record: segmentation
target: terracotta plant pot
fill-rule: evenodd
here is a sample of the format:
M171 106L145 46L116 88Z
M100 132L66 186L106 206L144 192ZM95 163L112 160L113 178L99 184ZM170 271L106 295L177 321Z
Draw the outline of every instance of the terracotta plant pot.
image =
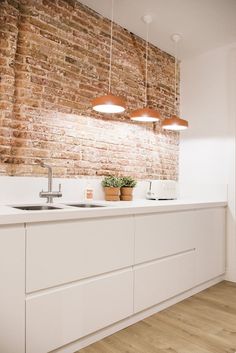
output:
M133 188L129 187L121 187L121 200L124 201L132 201L133 197Z
M105 195L105 200L108 201L119 201L120 199L120 188L116 187L104 187Z

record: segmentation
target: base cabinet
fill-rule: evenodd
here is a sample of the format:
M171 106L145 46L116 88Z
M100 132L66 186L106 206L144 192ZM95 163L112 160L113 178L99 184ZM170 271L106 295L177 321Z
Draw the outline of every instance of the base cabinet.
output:
M4 226L0 227L0 278L1 282L0 299L0 353L25 353L25 230L23 225L18 225L16 226Z
M133 256L134 230L133 217L111 217L107 218L102 218L85 220L62 222L54 222L48 223L27 225L26 268L26 291L28 293L94 276L130 266L133 264Z
M164 302L168 306L169 300L193 288L203 284L207 287L208 281L214 280L225 272L225 207L214 207L187 211L165 212L127 216L108 217L84 220L38 223L14 226L0 227L0 276L1 280L0 303L0 353L27 353L72 352L75 344L113 329L122 325L155 310L155 306Z
M196 266L196 285L207 281L212 278L216 277L225 273L226 261L226 254L225 256L226 246L225 232L226 224L225 220L226 218L226 212L224 208L216 208L203 211L196 211L200 220L198 227L199 231L196 240L197 261Z
M135 236L135 264L137 264L165 257L195 248L196 244L196 238L198 234L198 225L201 219L196 219L195 212L186 211L184 212L162 213L135 216L135 223L136 227Z
M134 270L134 312L136 313L158 304L172 297L193 287L195 283L196 269L195 262L196 264L196 255L195 248L186 253L181 254L147 264L142 265Z
M135 216L135 223L136 227L135 238L134 303L134 310L136 313L158 304L187 290L221 275L225 272L225 208L217 208L187 211L181 212Z
M26 353L46 353L112 324L133 314L133 274L131 269L93 280L82 281L81 284L73 285L59 290L55 290L49 293L38 295L29 298L26 303Z

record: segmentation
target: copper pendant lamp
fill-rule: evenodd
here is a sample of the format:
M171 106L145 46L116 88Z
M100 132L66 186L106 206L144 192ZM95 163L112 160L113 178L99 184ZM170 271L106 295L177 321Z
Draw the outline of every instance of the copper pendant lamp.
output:
M166 130L179 131L184 130L188 128L188 121L181 118L176 115L178 114L175 114L169 118L166 118L162 123L162 128ZM175 44L175 92L174 96L175 102L174 101L175 107L175 112L177 112L177 99L176 95L177 81L177 44L181 38L182 37L178 34L173 34L171 38Z
M143 108L138 109L132 112L130 115L131 120L139 122L156 122L160 120L160 113L157 111L151 108L147 107L147 97L148 77L148 43L149 25L152 21L152 17L149 15L144 15L142 19L144 23L145 23L147 27L146 38L146 51L145 72L145 107Z
M111 93L111 82L112 64L112 60L113 38L113 26L114 14L113 16L114 10L114 0L112 0L112 7L111 20L110 49L110 53L109 74L109 85L108 94L103 96L98 97L92 100L92 109L98 112L111 114L109 113L120 113L124 112L125 108L125 103L124 99Z

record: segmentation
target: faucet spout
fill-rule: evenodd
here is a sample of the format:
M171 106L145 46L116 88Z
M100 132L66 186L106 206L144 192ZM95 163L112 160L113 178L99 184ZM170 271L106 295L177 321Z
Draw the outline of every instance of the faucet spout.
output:
M46 164L43 162L42 161L41 166L48 169L48 192L52 192L53 175L52 168L50 165ZM48 202L52 202L52 198L50 196L50 200L48 200Z
M53 203L53 198L56 197L61 197L62 195L61 190L61 186L59 186L59 191L54 191L52 190L53 180L53 175L52 166L48 164L47 164L40 160L41 161L36 161L39 163L41 167L46 168L47 168L48 172L48 189L49 190L45 191L42 190L39 195L40 197L44 197L47 198L47 203Z

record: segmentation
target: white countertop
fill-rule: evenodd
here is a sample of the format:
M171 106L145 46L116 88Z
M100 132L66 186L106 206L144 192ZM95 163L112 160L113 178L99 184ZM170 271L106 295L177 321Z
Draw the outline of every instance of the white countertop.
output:
M121 201L116 202L96 201L90 203L94 203L106 206L107 207L89 208L83 208L71 207L58 203L54 203L53 206L61 208L54 210L42 210L33 211L21 210L4 205L0 205L0 225L9 224L40 222L57 221L104 217L115 216L153 213L164 212L169 212L218 207L227 207L227 201L212 201L190 200L180 200L158 201L141 200L129 201L131 202ZM39 203L36 205L45 205L45 203ZM21 204L14 204L14 206L20 206ZM79 201L76 203L83 203L83 201Z

